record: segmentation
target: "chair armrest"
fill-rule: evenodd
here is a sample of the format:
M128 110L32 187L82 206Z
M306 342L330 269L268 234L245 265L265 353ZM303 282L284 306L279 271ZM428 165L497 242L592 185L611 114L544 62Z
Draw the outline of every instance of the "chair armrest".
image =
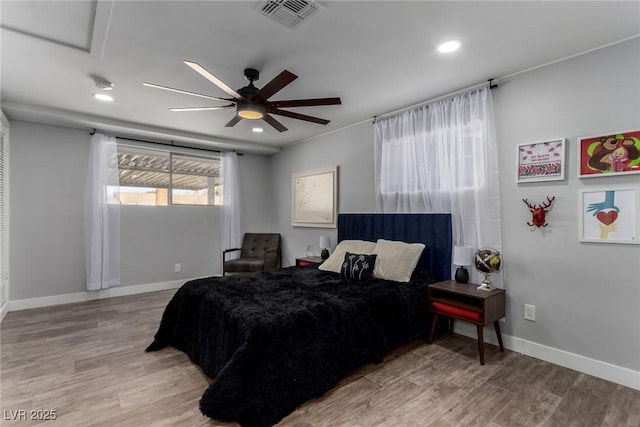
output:
M241 251L241 248L234 248L232 249L228 249L223 251L222 257L222 261L224 265L226 254L232 252L237 251Z

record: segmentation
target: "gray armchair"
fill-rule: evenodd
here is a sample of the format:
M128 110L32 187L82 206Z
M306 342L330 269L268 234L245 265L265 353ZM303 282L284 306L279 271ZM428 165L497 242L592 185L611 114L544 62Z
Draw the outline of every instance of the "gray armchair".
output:
M244 235L242 247L224 250L222 262L223 276L227 273L245 273L281 267L281 238L280 234L274 233L245 233ZM236 259L226 260L227 254L235 251L240 251L240 257Z

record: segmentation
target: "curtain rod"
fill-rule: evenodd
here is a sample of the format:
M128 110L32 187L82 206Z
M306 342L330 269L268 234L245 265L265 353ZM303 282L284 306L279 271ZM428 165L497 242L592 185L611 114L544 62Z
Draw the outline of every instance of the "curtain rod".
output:
M458 94L470 91L474 89L480 88L487 85L491 89L497 88L499 84L494 83L495 79L491 78L484 82L480 83L461 89L418 103L389 112L383 114L379 116L373 116L373 123L375 123L377 119L381 118L385 118L408 110L427 105L438 101L444 99L454 96Z
M133 138L120 136L115 136L116 139L120 139L132 141L137 142L154 144L168 147L172 147L188 149L217 153L221 153L221 150L213 149L202 148L198 147L181 145L179 144L175 144L173 140L170 141L170 143L164 143L162 142L145 140ZM94 129L88 134L92 135L96 133L96 129ZM233 151L239 156L241 156L244 154L236 152L234 149Z

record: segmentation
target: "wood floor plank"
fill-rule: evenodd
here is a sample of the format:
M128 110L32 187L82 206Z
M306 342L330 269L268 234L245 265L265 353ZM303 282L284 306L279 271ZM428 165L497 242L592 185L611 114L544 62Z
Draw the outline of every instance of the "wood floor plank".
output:
M485 382L473 390L467 395L467 399L459 402L440 418L450 425L457 426L484 426L490 423L499 411L501 411L514 397L513 393L506 391L487 382Z
M529 427L542 426L551 416L558 407L563 398L542 387L533 385L522 389L495 417L492 421L494 424L503 427Z
M172 348L145 354L144 349L153 339L165 306L176 291L170 290L9 313L0 326L0 408L5 415L19 410L56 409L55 421L2 419L2 426L116 426L120 427L209 426L231 427L238 424L213 420L202 415L198 408L200 397L211 381L184 353ZM381 364L364 366L347 376L332 390L303 404L279 424L286 427L447 426L481 425L485 427L540 426L574 426L640 427L640 392L510 351L499 352L497 347L487 344L484 367L479 364L476 340L452 334L429 345L422 339L415 340L386 356Z
M636 427L640 426L640 391L618 385L611 398L611 404L603 422L603 426L610 427Z

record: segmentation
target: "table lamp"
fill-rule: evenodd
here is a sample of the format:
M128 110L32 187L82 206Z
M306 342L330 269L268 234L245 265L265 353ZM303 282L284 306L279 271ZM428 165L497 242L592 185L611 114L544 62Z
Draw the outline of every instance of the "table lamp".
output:
M456 282L461 283L468 283L469 279L469 271L464 267L472 265L473 248L470 246L454 246L453 257L453 264L458 266L458 267L455 273L455 278Z
M328 258L329 256L329 250L328 250L331 246L331 241L330 236L320 236L320 243L319 245L321 249L321 258L324 260Z

